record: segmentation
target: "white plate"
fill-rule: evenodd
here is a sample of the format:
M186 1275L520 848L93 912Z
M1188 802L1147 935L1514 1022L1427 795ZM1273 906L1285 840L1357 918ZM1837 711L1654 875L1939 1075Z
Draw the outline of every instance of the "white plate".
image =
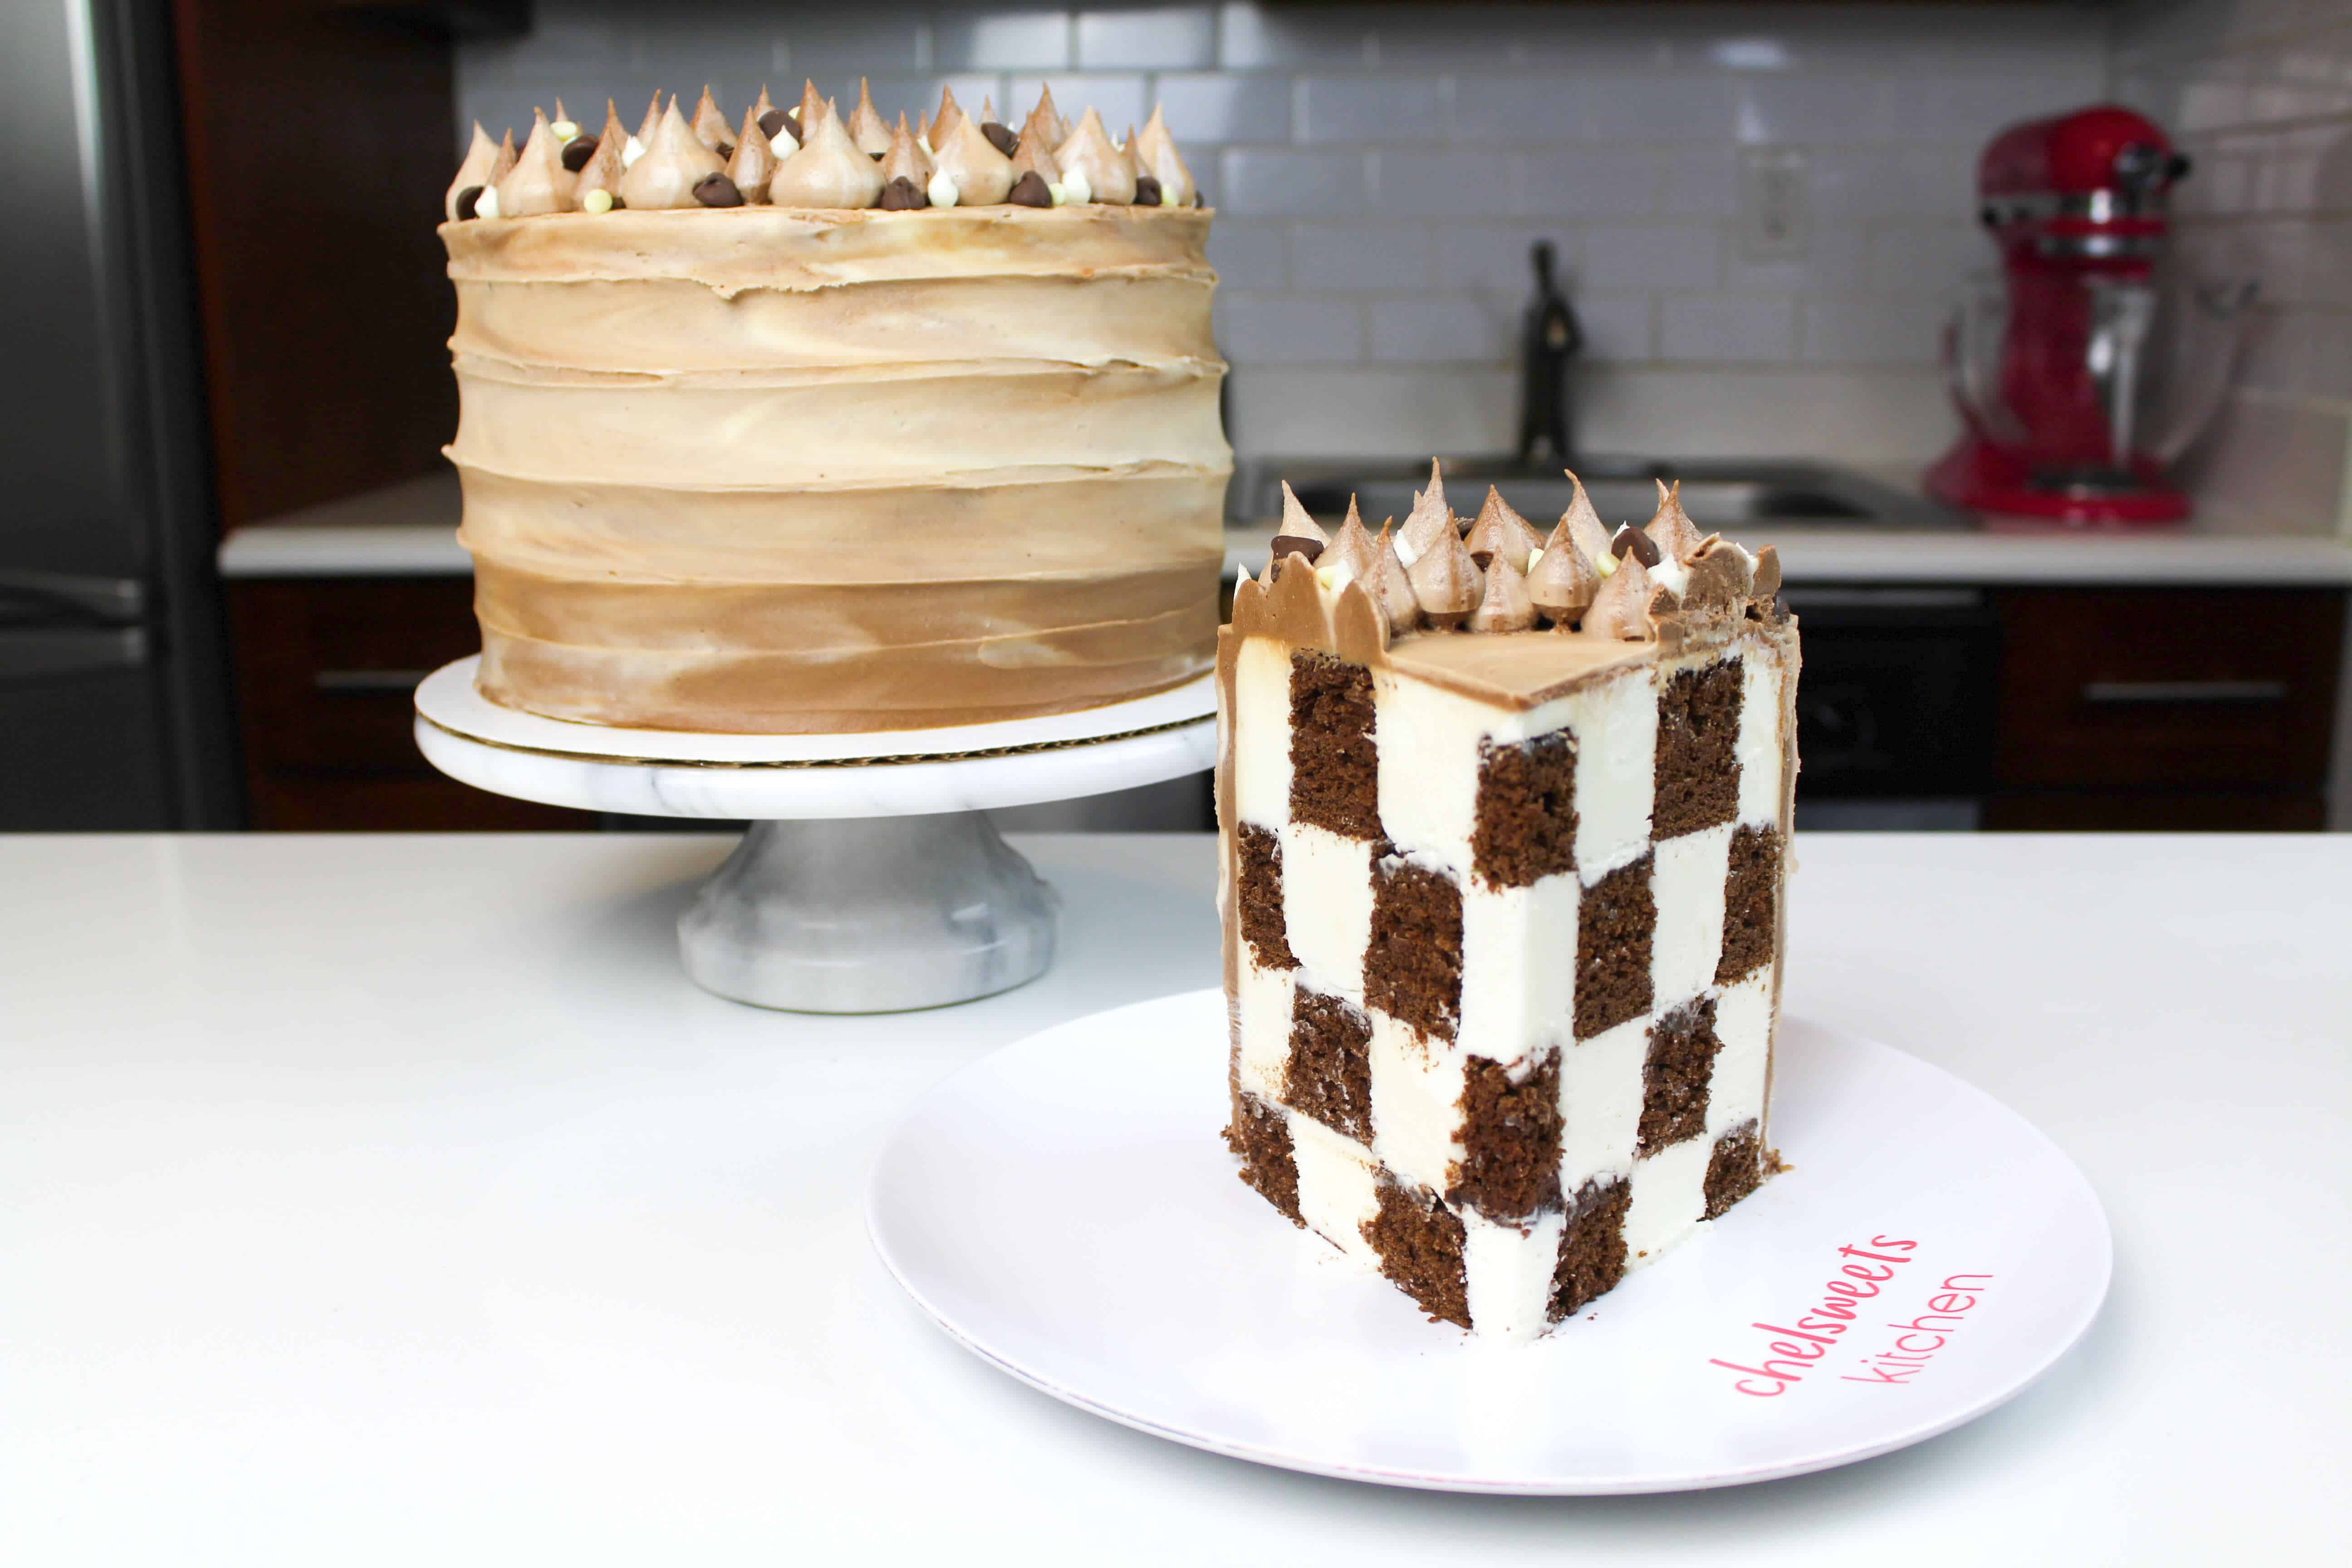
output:
M1043 1032L962 1070L919 1102L886 1147L868 1192L869 1230L890 1272L950 1335L992 1364L1064 1401L1140 1430L1223 1454L1313 1473L1445 1490L1539 1494L1640 1493L1729 1485L1824 1468L1895 1449L1957 1426L2019 1393L2084 1334L2105 1296L2112 1248L2104 1212L2079 1172L2042 1134L1982 1092L1888 1047L1790 1019L1780 1031L1771 1139L1791 1166L1728 1214L1530 1347L1495 1346L1425 1319L1400 1292L1286 1220L1239 1182L1218 1134L1226 1117L1224 999L1204 991L1117 1009ZM1753 1325L1796 1330L1834 1280L1880 1290L1826 1346ZM1774 1354L1774 1342L1819 1352L1811 1363ZM1900 1342L1923 1360L1888 1363ZM1799 1374L1792 1382L1720 1363Z

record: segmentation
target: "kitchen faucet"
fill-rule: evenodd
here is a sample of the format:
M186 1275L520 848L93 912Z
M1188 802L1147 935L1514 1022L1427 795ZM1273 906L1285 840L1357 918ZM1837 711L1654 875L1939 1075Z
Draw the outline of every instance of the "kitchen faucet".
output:
M1573 310L1553 279L1554 248L1549 241L1537 241L1531 252L1538 289L1525 315L1520 420L1517 458L1521 467L1532 468L1540 455L1548 464L1565 465L1573 461L1572 419L1568 378L1569 360L1582 346L1582 335Z

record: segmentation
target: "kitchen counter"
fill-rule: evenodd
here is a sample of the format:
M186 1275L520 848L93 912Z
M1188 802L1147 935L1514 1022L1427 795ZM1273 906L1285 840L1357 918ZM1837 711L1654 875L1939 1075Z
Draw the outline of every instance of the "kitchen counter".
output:
M704 837L0 837L0 1512L13 1560L264 1563L1023 1561L1802 1563L2314 1561L2352 1532L2344 1193L2349 1188L2352 838L1800 837L1787 990L1789 1010L1890 1042L1959 1074L2031 1117L2083 1165L2115 1220L2114 1295L2088 1338L2033 1389L1969 1427L1877 1460L1791 1480L1682 1496L1544 1500L1425 1495L1283 1473L1187 1449L1081 1415L992 1372L923 1320L873 1259L860 1216L864 1175L888 1127L923 1089L981 1054L1059 1019L1216 981L1213 847L1198 837L1033 838L1022 845L1066 896L1061 961L1035 984L958 1009L862 1019L768 1015L700 994L677 970L669 922L727 842Z
M1757 530L1742 531L1740 543L1779 547L1790 583L2065 584L2298 586L2352 585L2352 543L2327 536L2181 532L2105 534L2073 531L1895 531L1818 528ZM471 561L455 540L460 499L454 472L432 475L400 486L236 531L220 547L219 568L229 578L464 575ZM1227 530L1226 572L1263 570L1271 527Z

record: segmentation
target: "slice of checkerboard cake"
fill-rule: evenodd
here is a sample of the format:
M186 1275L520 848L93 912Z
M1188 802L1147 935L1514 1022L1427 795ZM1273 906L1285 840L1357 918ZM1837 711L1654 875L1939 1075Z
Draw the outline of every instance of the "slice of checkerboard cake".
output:
M1241 584L1220 645L1222 902L1233 1117L1225 1134L1245 1181L1291 1220L1384 1274L1433 1317L1510 1341L1538 1335L1740 1200L1777 1165L1764 1130L1778 997L1799 655L1796 622L1778 605L1778 558L1699 533L1669 491L1645 529L1604 530L1583 495L1546 539L1492 492L1465 534L1433 479L1402 526L1370 536L1354 513L1329 537L1291 500L1265 575Z

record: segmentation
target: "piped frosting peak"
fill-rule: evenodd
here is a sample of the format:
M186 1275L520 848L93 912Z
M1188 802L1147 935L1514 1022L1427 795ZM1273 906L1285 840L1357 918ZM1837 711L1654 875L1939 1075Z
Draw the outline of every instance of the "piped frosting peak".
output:
M808 79L794 109L777 107L765 86L740 121L731 121L707 84L688 113L675 96L654 93L634 134L624 134L609 102L604 132L589 136L559 108L543 138L536 125L519 155L511 133L499 145L478 125L443 201L446 221L630 208L709 209L761 202L784 170L822 138L823 124L834 121L847 145L877 164L891 156L896 128L876 107L870 81L860 78L853 108L845 115ZM1143 131L1114 143L1098 111L1088 107L1075 124L1063 118L1049 89L1042 89L1018 135L998 121L989 103L975 120L943 85L937 112L911 131L914 156L873 183L845 170L833 145L799 165L784 190L805 198L779 205L904 208L929 205L1199 205L1198 190L1157 107ZM673 113L705 158L693 157L663 132ZM498 188L526 158L532 167L502 194ZM631 177L649 156L656 161L631 190Z
M700 206L694 192L700 182L711 175L723 174L724 164L714 151L700 142L673 100L667 106L642 155L628 166L622 179L621 196L628 208L640 211Z
M1769 548L1754 555L1715 534L1702 535L1681 508L1678 490L1662 490L1660 513L1647 529L1623 528L1607 536L1580 485L1558 526L1540 543L1533 528L1493 488L1465 538L1445 501L1441 471L1436 465L1402 527L1385 526L1376 540L1365 532L1352 500L1347 521L1329 542L1286 483L1277 542L1260 587L1271 592L1302 555L1335 625L1339 617L1339 600L1350 586L1361 587L1377 627L1387 639L1415 632L1500 635L1532 631L1539 626L1604 641L1679 641L1701 626L1778 615L1769 604L1781 581L1776 554Z
M775 206L806 208L861 208L874 206L884 190L884 177L874 159L858 147L839 115L827 111L807 129L801 149L778 165L769 185L769 198Z

